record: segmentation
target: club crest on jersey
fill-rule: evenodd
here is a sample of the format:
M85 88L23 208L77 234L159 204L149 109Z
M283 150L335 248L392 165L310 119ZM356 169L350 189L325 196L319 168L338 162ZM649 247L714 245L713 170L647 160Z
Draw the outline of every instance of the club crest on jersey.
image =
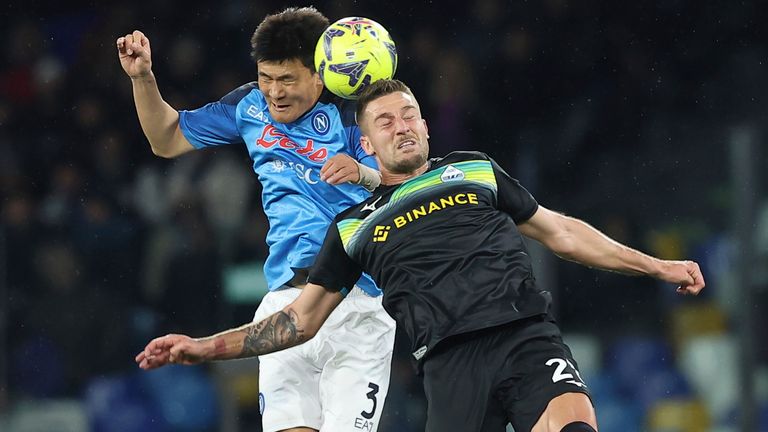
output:
M448 165L441 175L442 182L457 181L464 180L465 176L464 172L456 168L452 165Z
M260 392L259 395L259 410L261 415L265 414L264 413L265 407L265 399L264 394Z
M323 135L327 133L330 129L330 119L328 115L323 111L319 111L312 115L311 119L311 123L313 128L316 133Z
M305 157L314 162L324 162L328 155L328 149L324 147L315 148L313 139L308 139L303 146L295 142L284 133L271 124L267 124L263 130L261 135L256 141L257 145L268 149L276 145L282 148L290 150L300 155Z

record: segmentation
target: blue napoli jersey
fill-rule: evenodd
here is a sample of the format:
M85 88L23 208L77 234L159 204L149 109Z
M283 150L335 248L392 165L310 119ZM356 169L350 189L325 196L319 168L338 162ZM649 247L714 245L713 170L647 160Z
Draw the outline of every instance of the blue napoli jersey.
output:
M375 159L365 153L360 144L360 132L354 120L354 103L336 98L326 91L314 107L295 121L288 124L278 123L271 118L266 101L256 83L249 83L231 92L220 100L191 111L180 111L180 129L188 141L196 148L233 144L245 144L253 161L253 168L262 186L262 203L270 225L267 237L269 252L264 268L270 291L277 289L294 277L293 268L310 268L322 244L328 227L338 213L371 196L362 186L347 184L334 186L320 180L320 169L328 159L338 153L345 153L371 168L377 168ZM369 295L376 296L382 293L366 274L357 283Z

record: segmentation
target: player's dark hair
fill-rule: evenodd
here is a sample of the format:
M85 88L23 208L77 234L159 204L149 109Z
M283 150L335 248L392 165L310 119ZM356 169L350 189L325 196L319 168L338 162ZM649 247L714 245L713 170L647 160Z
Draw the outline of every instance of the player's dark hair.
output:
M368 104L374 100L392 93L401 92L408 94L415 99L415 97L409 87L400 80L392 79L381 79L370 84L362 91L357 101L356 114L356 120L359 126L363 114Z
M281 61L297 59L314 73L314 52L316 44L323 32L330 24L327 18L313 7L290 7L281 12L267 16L256 29L251 39L251 56L256 62L263 61Z

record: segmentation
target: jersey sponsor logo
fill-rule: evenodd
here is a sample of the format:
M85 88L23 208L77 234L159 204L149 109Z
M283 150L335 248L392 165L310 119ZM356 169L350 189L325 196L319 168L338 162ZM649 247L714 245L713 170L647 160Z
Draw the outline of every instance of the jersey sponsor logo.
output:
M398 229L422 217L428 216L437 211L440 211L450 207L466 205L479 205L477 194L469 192L465 193L461 192L434 200L428 203L412 209L394 217L391 223ZM374 227L373 238L373 242L385 242L393 225L378 225Z
M269 149L276 145L285 149L291 150L297 154L305 157L314 162L323 162L327 159L328 153L327 148L323 147L315 148L315 144L312 139L308 139L304 145L300 145L291 139L285 134L279 130L272 124L268 124L263 130L261 136L256 141L256 145Z
M269 162L272 166L272 172L281 173L287 170L294 172L296 176L311 185L317 184L319 181L319 176L312 168L304 166L304 164L276 159Z
M251 105L247 108L246 113L252 117L263 122L267 122L267 120L263 112L253 105Z
M391 226L386 226L378 225L374 227L373 242L386 242Z
M323 111L319 111L312 115L311 119L311 123L314 131L319 134L324 135L330 130L330 119L328 115Z
M369 204L365 204L361 209L361 212L366 211L375 211L377 203L381 200L382 196L379 196L376 200Z
M434 212L458 205L478 205L477 193L459 193L435 200L410 210L401 215L396 216L392 221L397 228L401 228L407 224L416 220L423 216L431 215Z
M465 173L462 171L456 168L452 165L448 165L441 175L440 177L442 182L457 181L463 180L465 177Z

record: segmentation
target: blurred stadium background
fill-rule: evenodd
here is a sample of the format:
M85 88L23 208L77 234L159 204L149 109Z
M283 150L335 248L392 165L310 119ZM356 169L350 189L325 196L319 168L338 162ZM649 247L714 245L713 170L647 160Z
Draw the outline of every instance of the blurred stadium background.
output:
M664 258L692 258L701 263L709 285L699 298L678 298L673 288L645 279L596 272L557 259L533 245L538 279L556 295L556 314L592 391L602 432L768 431L768 176L766 172L768 132L768 4L755 0L732 2L677 0L645 2L565 1L382 2L339 0L313 2L332 20L351 15L368 16L387 26L399 47L399 77L414 88L430 127L433 155L464 148L489 152L546 206L585 219L618 240ZM14 2L3 7L0 82L0 300L0 431L259 431L258 380L252 360L140 373L131 359L150 337L170 332L204 335L249 321L263 291L260 267L266 253L258 184L242 147L195 153L170 162L152 156L133 109L130 84L117 61L114 40L133 29L142 29L152 40L154 70L165 98L176 108L195 108L256 77L249 55L249 37L264 15L298 3L226 0L218 2ZM419 380L412 373L404 344L398 343L381 432L423 431L424 402Z

